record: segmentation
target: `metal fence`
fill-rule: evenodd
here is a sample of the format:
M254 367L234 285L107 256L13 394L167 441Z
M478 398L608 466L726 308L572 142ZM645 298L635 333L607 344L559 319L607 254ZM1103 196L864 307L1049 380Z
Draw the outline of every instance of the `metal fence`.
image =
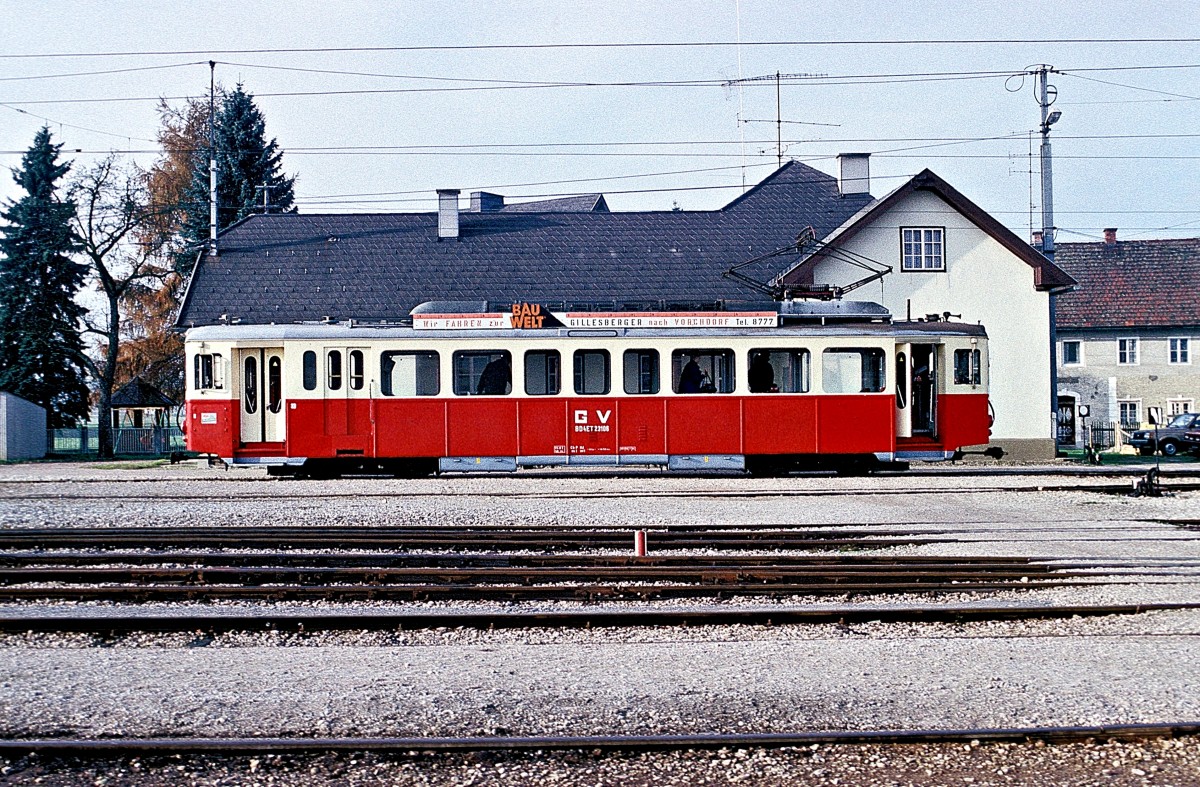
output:
M1122 432L1123 428L1119 422L1093 422L1086 425L1084 437L1084 444L1101 450L1105 450L1120 447L1125 443L1125 436Z
M122 427L113 430L114 453L129 455L163 455L185 450L185 439L178 427L163 427L141 428ZM48 429L47 452L53 454L93 454L98 452L99 446L98 427L91 426L68 429Z

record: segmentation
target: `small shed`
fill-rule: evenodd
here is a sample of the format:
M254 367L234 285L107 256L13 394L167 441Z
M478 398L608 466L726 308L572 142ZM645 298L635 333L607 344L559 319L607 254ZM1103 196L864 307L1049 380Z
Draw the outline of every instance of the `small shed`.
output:
M0 461L9 461L27 459L37 459L45 456L47 445L47 426L46 409L7 392L0 392Z
M164 427L169 425L169 413L177 404L155 387L138 376L114 393L111 401L113 428L141 428Z

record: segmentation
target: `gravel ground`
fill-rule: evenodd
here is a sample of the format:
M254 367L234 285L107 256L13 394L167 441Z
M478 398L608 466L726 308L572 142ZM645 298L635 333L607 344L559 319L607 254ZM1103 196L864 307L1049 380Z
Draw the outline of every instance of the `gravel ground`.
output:
M999 623L561 630L330 632L316 634L130 635L112 640L71 634L0 636L0 735L487 735L720 732L840 729L1005 727L1195 721L1200 716L1200 612L1187 610L1108 618ZM1079 480L1028 476L744 479L739 477L673 478L647 472L626 477L538 475L420 480L266 481L259 471L218 471L189 466L115 470L79 465L0 465L0 527L155 525L356 525L521 524L629 526L668 523L878 524L881 536L916 524L954 538L949 543L881 548L880 554L999 555L1118 559L1130 567L1187 562L1189 576L1119 576L1120 583L995 594L788 600L777 606L961 603L1134 603L1199 600L1200 534L1158 520L1200 518L1200 494L1138 500L1094 493L1017 491ZM1136 744L826 747L815 750L419 757L195 758L91 764L27 759L0 765L0 783L89 784L259 783L516 784L1200 784L1200 743L1190 740ZM456 609L458 604L146 604L135 608L152 614L182 614L197 607L219 612ZM0 614L120 614L120 604L30 604L0 606ZM771 606L771 601L740 599L722 605ZM576 602L534 604L543 609L579 608ZM706 606L693 600L655 604Z

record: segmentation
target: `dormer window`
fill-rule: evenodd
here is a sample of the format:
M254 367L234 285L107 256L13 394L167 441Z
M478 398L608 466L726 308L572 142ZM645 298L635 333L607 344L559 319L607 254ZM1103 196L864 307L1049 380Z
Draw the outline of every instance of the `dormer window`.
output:
M944 228L915 227L901 229L902 251L902 271L944 271L945 267L943 238Z

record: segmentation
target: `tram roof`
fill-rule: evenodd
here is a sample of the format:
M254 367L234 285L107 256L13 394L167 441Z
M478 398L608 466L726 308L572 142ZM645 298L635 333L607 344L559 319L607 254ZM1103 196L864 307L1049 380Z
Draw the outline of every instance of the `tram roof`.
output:
M841 195L834 177L792 161L719 210L625 212L577 211L460 212L458 239L437 241L437 213L347 214L256 214L225 230L221 238L219 256L205 255L197 264L178 320L181 326L214 324L226 319L259 324L335 320L399 320L416 305L429 300L504 300L518 302L645 300L715 301L753 297L754 293L723 275L731 266L793 244L797 235L810 225L823 238L873 200L869 194ZM783 255L741 270L761 281L769 281L795 261Z

